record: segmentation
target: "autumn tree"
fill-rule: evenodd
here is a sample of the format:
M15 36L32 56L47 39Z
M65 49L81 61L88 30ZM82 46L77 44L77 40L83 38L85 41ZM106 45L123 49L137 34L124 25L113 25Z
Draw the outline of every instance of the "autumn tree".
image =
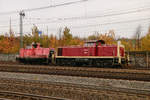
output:
M141 42L142 45L141 46L142 50L146 50L150 51L150 26L148 32L146 35L147 36L142 37Z
M24 46L28 46L31 45L32 41L33 43L33 36L29 34L26 34L23 38L24 41L23 42Z
M14 37L14 35L8 36L2 36L4 35L0 36L0 52L3 53L8 53L6 54L11 53L17 53L19 50L19 40Z
M84 42L81 38L77 37L73 37L72 42L71 40L71 45L83 45L84 43Z
M58 39L57 41L56 35L55 37L52 33L49 38L49 44L50 42L49 47L56 48L58 44Z
M108 33L102 34L101 34L97 32L96 33L95 35L90 35L88 38L88 40L103 40L108 44L112 44L116 43L114 30L110 30Z
M140 25L136 28L136 32L135 32L132 42L133 40L133 45L135 50L138 51L136 50L140 50L141 47L140 42L141 30L141 26Z
M125 50L128 51L133 51L134 49L132 43L132 39L124 38L120 38L119 41L121 41L121 45L122 44L125 46Z
M63 38L62 42L63 40L63 45L71 45L72 37L73 39L71 32L70 34L70 29L66 27L65 28L63 32L63 36L62 40Z
M36 42L40 42L41 38L39 36L39 30L37 26L35 24L32 29L33 41Z

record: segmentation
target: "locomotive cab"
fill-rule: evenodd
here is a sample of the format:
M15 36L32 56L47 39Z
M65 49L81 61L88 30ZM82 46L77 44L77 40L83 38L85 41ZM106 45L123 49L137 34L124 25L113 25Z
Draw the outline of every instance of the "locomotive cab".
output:
M43 46L39 43L32 43L32 48L41 48Z
M97 41L96 42L96 46L100 46L105 44L105 41L103 40L99 40Z
M84 45L85 46L89 47L92 46L100 46L105 44L105 41L103 40L89 40L91 41L86 41Z
M32 46L32 48L37 48L38 45L35 43L33 43Z

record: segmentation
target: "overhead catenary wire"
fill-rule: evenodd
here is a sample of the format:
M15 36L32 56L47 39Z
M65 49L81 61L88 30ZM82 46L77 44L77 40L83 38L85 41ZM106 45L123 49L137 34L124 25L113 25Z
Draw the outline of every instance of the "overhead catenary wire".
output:
M104 25L113 24L124 23L128 23L140 21L150 20L150 18L142 18L140 19L129 20L121 21L110 22L97 24L91 25L84 25L89 27L93 26ZM37 25L40 24L44 24L53 23L57 21L52 21L50 22L45 22L33 23ZM81 28L83 26L80 25L79 27L75 27L77 28ZM30 25L28 24L23 24L26 25Z
M65 6L78 3L88 1L90 0L77 0L79 1L75 1L64 3L59 4L55 5L52 5L46 6L35 8L21 9L21 11L26 11L27 12L32 11L36 11L50 8L58 7ZM0 15L4 15L15 14L20 12L20 10L15 10L15 11L1 12L0 11ZM148 1L148 3L149 3L149 2ZM140 8L140 7L139 6L139 8Z
M82 34L81 38L82 36L83 38L83 34L88 33L90 34L86 35L87 36L96 34L94 33L96 32L101 33L99 34L110 32L108 31L112 29L97 29L99 30L87 31L89 32L85 31L78 31L80 30L76 31L72 31L71 33L75 36L78 36L76 35L77 33ZM128 32L132 33L136 33L135 32L136 29L130 28L125 29L127 28L118 28L120 29L115 29L115 31L116 35L122 33L120 34L124 34ZM50 30L51 35L53 32L53 34L57 33L58 29L59 28L54 29L56 28L49 28ZM143 35L144 32L144 35L147 31L147 30L144 26L141 31ZM27 35L28 34L29 35L30 33L30 36L32 31L30 30L31 31L27 31L23 32L26 33L23 35ZM13 32L16 34L17 37L17 34L20 34L16 31ZM8 32L0 32L1 34L5 34ZM47 32L43 30L40 30L44 33L43 34ZM77 29L76 27L75 29Z
M28 12L33 11L44 10L45 9L57 7L65 6L73 4L75 4L87 1L89 0L77 0L79 1L75 1L64 3L53 5L40 7L36 8L22 9L21 11ZM8 12L0 12L0 15L4 15L13 14L21 12L19 11L10 11Z
M8 23L10 20L1 20L0 23ZM11 23L12 22L17 22L18 21L17 17L16 19L11 19Z
M130 23L134 22L141 21L149 20L150 22L150 18L142 18L144 19L140 19L130 20L122 21L110 22L99 24L86 25L82 26L74 26L71 28L80 28L89 27L93 27L103 25L108 25L113 24L126 23Z
M96 18L107 17L118 15L126 14L133 13L137 12L146 11L150 9L149 7L143 8L145 7L142 7L139 9L140 8L132 10L130 11L131 10L127 11L124 11L120 13L121 12L117 13L113 13L100 15L94 16L84 16L76 17L62 18L58 18L56 19L55 17L56 20L52 22L62 21L66 21L69 20L67 21L72 20L84 20ZM53 20L53 18L44 18L46 19L38 18L26 18L24 19L31 20L48 20L46 21L50 20Z
M34 11L46 9L51 8L63 6L65 6L69 5L83 2L87 1L89 0L77 0L79 1L74 1L60 4L47 6L43 7L35 8L29 9L25 9L22 11L28 11L26 12L30 11Z
M138 8L134 9L136 8L132 9L125 10L115 11L111 12L98 15L94 16L83 16L73 17L69 17L65 18L67 17L63 18L26 18L24 19L31 20L51 20L56 19L58 21L73 20L78 20L91 19L95 18L108 17L120 15L133 13L145 11L149 11L150 9L150 7L140 7L142 8Z
M32 22L29 24L28 23L28 22L24 24L26 27L30 27L27 25L29 25L33 23L36 24L41 25L39 24L43 24L46 23L44 24L54 23L62 21L78 20L84 20L98 18L107 17L119 15L128 14L139 12L144 11L148 11L150 8L148 7L141 7L143 8L136 9L132 9L132 13L131 11L116 12L112 13L111 11L111 13L109 12L101 15L91 16L86 15L86 16L73 17L65 18L58 18L58 20L54 20L53 22L53 18L51 19L45 19L48 21L44 22L41 22L41 20L44 20L42 18L36 19L40 21L38 24L38 22L36 23L37 22ZM137 21L132 21L130 20L126 22L118 21L113 22L99 23L99 22L95 24L91 24L83 25L82 27L82 24L78 26L69 25L72 26L70 27L76 28L76 29L80 27L81 28L94 27L102 25L109 25L113 24L126 23L137 22L140 20L141 22L140 18L139 20L137 18ZM30 11L36 11L46 9L48 8L40 8L42 9L36 8L38 9L33 9ZM14 24L14 27L18 27L18 25L16 24ZM143 21L149 21L149 19L145 20ZM6 26L6 25L3 27L8 27L10 26ZM34 19L33 17L32 21Z
M120 28L118 29L118 28L104 28L104 29L102 29L99 27L99 28L97 28L95 30L92 31L90 31L91 33L97 32L97 31L100 32L101 31L101 33L105 33L105 32L108 32L108 30L114 29L118 33L119 32L119 33L126 33L126 32L131 32L134 33L136 29L133 29L133 28L126 28L126 29L125 28ZM87 28L87 27L82 27L82 28L75 28L75 27L74 28L70 28L72 30L72 33L76 33L76 31L75 30L78 30L79 31L80 30L80 32L79 33L84 33L87 32L87 30L85 30L84 31L83 30L81 31L80 29L82 29L82 28ZM50 31L50 33L56 33L58 31L58 28L49 28ZM144 28L145 30L147 30L147 28ZM93 26L90 26L90 27L93 27ZM43 30L40 30L44 32ZM129 31L129 30L132 30L132 31ZM144 33L146 33L146 31ZM141 30L144 31L144 30ZM120 32L123 31L123 32ZM5 32L2 32L5 33ZM99 31L99 30L101 30ZM31 33L31 31L30 32ZM149 23L150 24L150 23ZM88 27L89 27L89 26ZM105 30L104 30L105 29ZM16 33L16 32L15 33ZM25 32L24 32L25 33Z
M88 27L92 27L102 25L116 24L121 23L130 23L140 21L146 21L146 20L150 21L150 18L144 18L140 19L129 20L123 21L117 21L104 23L96 24L88 25L80 26L82 25L78 26L71 26L74 28L79 28ZM45 24L48 23L46 24L50 23L54 23L52 22L44 22L40 23L32 23L37 25L40 24ZM18 26L19 25L15 24L11 26L18 27ZM23 25L28 25L26 26L31 25L31 23L27 24L27 23ZM1 27L10 27L7 25L5 26L0 26ZM55 22L55 21L54 20L54 22Z

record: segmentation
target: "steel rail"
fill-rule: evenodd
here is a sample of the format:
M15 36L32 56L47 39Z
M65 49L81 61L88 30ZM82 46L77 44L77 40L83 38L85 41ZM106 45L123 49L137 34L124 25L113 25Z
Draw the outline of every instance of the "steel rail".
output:
M45 99L52 100L71 100L69 99L62 98L58 97L46 96L31 94L23 93L19 92L5 91L0 91L0 96L4 96L6 100L7 100L7 98L9 99L8 97L11 96L13 96L13 100L15 98L19 98L17 97L21 98L30 98L36 100L40 100L38 99L42 100L40 99L45 100ZM6 99L6 95L7 97ZM31 99L29 99L29 100L30 100Z
M121 69L117 69L95 68L85 68L77 67L67 67L51 66L39 66L31 65L33 66L25 65L0 65L0 71L3 72L8 72L25 73L40 74L57 75L73 76L88 77L99 78L116 79L130 80L145 81L150 81L150 71L148 70L137 70Z
M73 97L77 97L82 98L82 99L79 100L83 100L83 99L82 96L86 98L93 98L90 96L94 96L96 98L100 97L104 95L111 96L115 97L116 95L125 96L125 95L131 97L131 98L136 97L138 100L149 100L150 98L150 91L148 90L131 89L127 88L120 88L108 86L100 86L90 85L74 84L70 83L56 82L51 82L27 80L21 79L23 80L17 79L9 79L5 78L7 79L0 79L4 81L0 81L0 90L5 90L6 92L11 90L12 91L18 91L15 93L22 92L26 92L27 96L31 96L32 99L32 96L35 100L41 95L46 95L44 94L48 92L50 93L50 95L56 94L55 95L59 94L60 91L62 97L63 96L70 98ZM51 100L66 100L68 99L61 98L55 99L55 98ZM27 93L34 93L37 95L31 95ZM146 99L139 99L137 98L148 98ZM48 97L44 96L43 98L47 98ZM101 100L99 99L93 99L96 100ZM39 93L40 93L40 95L36 94ZM25 93L24 93L23 93L22 97ZM67 92L67 96L65 96L66 94ZM38 92L41 91L43 92ZM0 94L1 96L1 91ZM90 100L92 99L87 99ZM18 95L20 96L20 94ZM126 98L128 98L127 96ZM111 94L108 94L109 93ZM9 97L9 94L8 95ZM88 96L90 97L87 97Z

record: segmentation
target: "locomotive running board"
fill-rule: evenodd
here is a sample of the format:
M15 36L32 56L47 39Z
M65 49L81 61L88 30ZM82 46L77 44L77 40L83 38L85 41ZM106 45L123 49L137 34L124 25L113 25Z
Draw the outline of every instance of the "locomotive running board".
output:
M116 56L56 56L56 58L119 58ZM122 57L120 58L124 58L126 57Z

